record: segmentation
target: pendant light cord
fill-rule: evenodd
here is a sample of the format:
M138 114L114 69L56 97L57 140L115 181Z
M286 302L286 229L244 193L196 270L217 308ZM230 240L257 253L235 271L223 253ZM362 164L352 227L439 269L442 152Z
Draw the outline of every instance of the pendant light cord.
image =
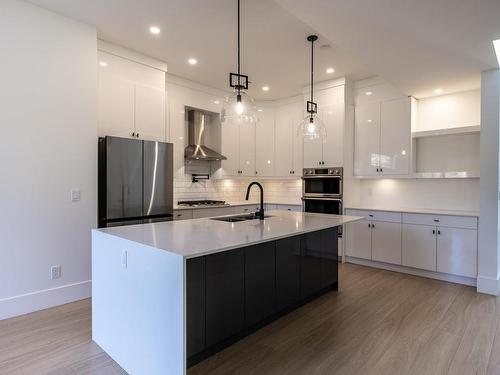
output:
M311 40L311 93L310 97L311 97L310 101L313 102L313 94L314 76L314 40L315 39ZM312 114L311 115L312 117Z
M237 61L238 81L238 94L242 93L241 92L241 88L240 63L240 0L237 0L237 55L238 53Z

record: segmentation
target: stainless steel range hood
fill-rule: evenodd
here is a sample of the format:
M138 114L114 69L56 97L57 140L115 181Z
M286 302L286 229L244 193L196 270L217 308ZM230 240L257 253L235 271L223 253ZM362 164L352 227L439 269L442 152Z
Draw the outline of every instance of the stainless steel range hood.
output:
M206 114L201 111L200 110L188 110L188 145L185 149L185 158L191 160L205 160L209 161L222 160L227 160L227 158L219 153L205 146L204 142L205 128L207 124L206 120L207 120Z

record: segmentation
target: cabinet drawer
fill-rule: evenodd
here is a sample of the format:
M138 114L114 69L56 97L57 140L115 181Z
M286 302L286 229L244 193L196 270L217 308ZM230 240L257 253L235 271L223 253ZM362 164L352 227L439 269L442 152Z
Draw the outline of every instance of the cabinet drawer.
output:
M174 220L181 220L192 219L193 217L193 210L175 210L174 213Z
M206 208L194 209L193 212L193 217L194 219L198 218L202 218L220 216L229 215L234 213L234 208L232 207L219 207L217 208Z
M408 213L403 213L403 223L423 225L432 225L446 227L450 227L472 229L477 229L477 218L475 217L452 216L446 215L418 214Z
M277 205L276 206L276 210L290 211L295 212L302 212L302 206L298 205L285 205L279 204Z
M401 223L401 212L377 211L362 210L352 209L346 209L345 212L348 215L356 216L360 216L370 220L388 222Z

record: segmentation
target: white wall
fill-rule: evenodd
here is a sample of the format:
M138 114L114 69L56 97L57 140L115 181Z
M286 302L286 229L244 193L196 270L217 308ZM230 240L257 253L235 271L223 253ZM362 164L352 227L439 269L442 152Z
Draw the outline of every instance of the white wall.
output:
M364 206L368 206L384 208L434 208L456 210L479 210L479 179L381 179L379 180L361 180L361 186L360 203Z
M440 129L445 129L457 127L476 126L480 125L481 101L481 90L471 90L452 94L433 97L418 100L418 117L416 130L422 131Z
M1 0L0 5L0 43L2 50L0 65L2 132L0 187L0 205L2 212L0 216L0 319L87 297L90 293L90 230L96 223L96 166L97 120L96 31L92 28L21 1ZM62 278L50 280L50 265L62 265ZM81 202L70 202L70 189L81 189Z
M478 243L479 247L478 258L478 278L477 289L481 292L498 295L500 291L499 275L500 265L499 230L499 157L500 149L499 145L500 111L500 70L482 72L481 107L481 132L480 136L481 148L481 176L480 190L481 198L480 205L479 234Z

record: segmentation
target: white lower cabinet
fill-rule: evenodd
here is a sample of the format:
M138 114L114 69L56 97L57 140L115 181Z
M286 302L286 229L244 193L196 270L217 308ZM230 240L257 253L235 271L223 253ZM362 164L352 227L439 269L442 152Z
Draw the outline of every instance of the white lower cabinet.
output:
M346 209L346 215L363 216L366 220L348 224L346 230L346 256L399 265L429 271L458 276L473 278L477 277L477 217L444 215L420 214L383 211L377 211Z
M383 222L372 222L372 260L394 264L401 264L402 255L401 252L401 223Z
M458 228L437 227L437 271L452 274L469 277L477 277L477 230Z
M436 271L436 230L433 226L410 224L403 224L402 255L402 264L409 267L418 268L432 271Z
M364 220L351 223L347 226L347 240L346 255L358 258L368 259L372 259L371 244L371 222ZM355 215L355 213L347 213L350 215Z

